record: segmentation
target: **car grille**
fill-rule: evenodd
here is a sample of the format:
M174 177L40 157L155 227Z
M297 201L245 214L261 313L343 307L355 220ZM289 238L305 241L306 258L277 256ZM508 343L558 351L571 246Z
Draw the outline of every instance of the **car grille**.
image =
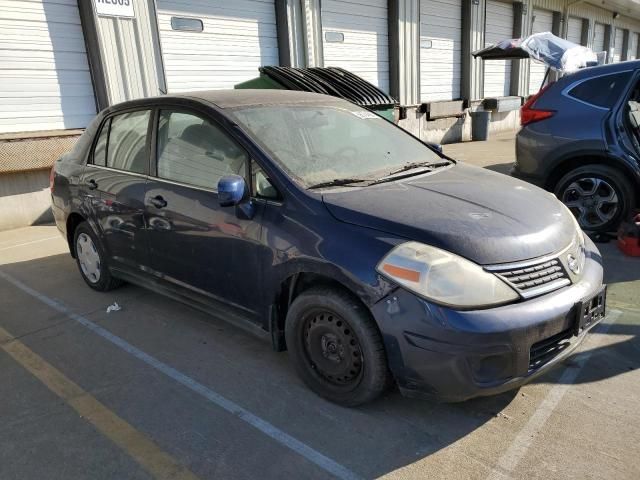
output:
M571 282L570 278L561 262L556 258L529 263L516 265L494 266L485 268L498 275L517 290L524 298L529 298L549 292L570 284Z
M570 340L573 334L573 329L569 329L534 344L530 349L529 370L530 372L543 366L559 354L568 347L570 346Z

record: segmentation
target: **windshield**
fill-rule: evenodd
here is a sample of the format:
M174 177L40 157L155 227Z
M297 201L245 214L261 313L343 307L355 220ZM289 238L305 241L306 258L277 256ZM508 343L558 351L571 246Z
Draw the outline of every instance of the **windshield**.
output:
M397 170L410 163L442 163L442 158L419 141L372 112L350 104L340 103L336 104L273 105L244 107L234 110L235 117L287 172L306 187L342 179L356 179L373 180Z

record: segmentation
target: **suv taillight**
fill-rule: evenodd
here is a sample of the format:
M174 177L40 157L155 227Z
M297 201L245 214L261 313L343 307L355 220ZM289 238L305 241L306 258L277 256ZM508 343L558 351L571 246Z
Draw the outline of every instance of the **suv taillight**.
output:
M521 126L523 126L552 117L556 112L553 110L534 109L534 104L553 83L549 83L536 94L530 97L525 104L521 107L520 114L520 120Z
M53 193L54 189L55 173L55 166L54 166L51 168L49 181L50 183L49 185L51 193Z

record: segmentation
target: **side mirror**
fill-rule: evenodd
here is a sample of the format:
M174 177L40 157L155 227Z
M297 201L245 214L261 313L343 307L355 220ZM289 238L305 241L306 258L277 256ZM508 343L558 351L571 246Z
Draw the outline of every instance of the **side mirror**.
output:
M244 200L248 198L248 189L244 178L238 175L225 175L219 180L217 190L218 188L218 197L220 206L225 207L238 205Z
M442 145L440 144L429 142L425 142L428 146L440 153L443 153Z

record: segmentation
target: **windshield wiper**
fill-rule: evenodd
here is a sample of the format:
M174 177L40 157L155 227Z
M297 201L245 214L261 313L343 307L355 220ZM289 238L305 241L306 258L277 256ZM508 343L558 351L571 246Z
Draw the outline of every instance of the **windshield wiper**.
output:
M429 162L414 162L408 163L396 170L389 172L385 178L407 171L422 167L427 168L436 168L444 166L450 165L451 162L437 162L433 163Z
M372 180L353 178L341 178L332 180L318 183L307 187L309 189L315 189L327 187L338 186L346 186L360 183L369 182Z
M425 169L432 170L436 168L446 166L451 164L451 162L438 162L434 163L426 162L413 162L404 165L404 166L396 170L389 172L389 174L374 181L370 184L373 185L383 183L424 173ZM420 168L424 169L413 173L401 175L404 172L417 169Z

